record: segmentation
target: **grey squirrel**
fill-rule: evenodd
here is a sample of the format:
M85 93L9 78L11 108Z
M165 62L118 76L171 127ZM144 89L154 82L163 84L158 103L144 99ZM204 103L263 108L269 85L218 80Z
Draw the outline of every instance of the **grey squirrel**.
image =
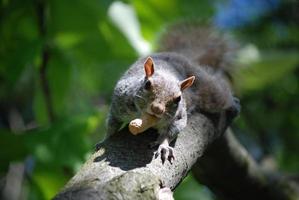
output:
M117 133L123 123L128 123L132 120L145 114L153 116L159 120L151 127L156 128L159 134L157 141L152 146L159 145L157 153L161 158L163 163L167 159L171 164L174 158L173 148L169 145L187 125L188 115L195 110L206 113L217 113L228 111L233 113L229 118L234 118L239 109L239 102L233 97L229 85L222 74L228 73L228 69L231 48L229 43L221 36L216 35L210 28L205 28L194 25L180 24L169 28L160 41L162 53L155 53L137 60L125 73L117 83L112 97L112 101L109 114L107 120L107 136ZM207 66L213 64L213 68Z

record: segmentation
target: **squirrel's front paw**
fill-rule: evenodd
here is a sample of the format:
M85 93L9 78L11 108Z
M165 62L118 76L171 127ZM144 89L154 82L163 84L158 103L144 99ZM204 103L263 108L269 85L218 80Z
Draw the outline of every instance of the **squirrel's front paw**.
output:
M172 164L172 162L175 158L173 152L173 148L166 144L160 144L156 154L155 156L156 158L160 156L161 156L162 163L164 164L164 163L166 159Z
M96 152L97 151L100 149L101 145L101 143L97 143L94 148Z

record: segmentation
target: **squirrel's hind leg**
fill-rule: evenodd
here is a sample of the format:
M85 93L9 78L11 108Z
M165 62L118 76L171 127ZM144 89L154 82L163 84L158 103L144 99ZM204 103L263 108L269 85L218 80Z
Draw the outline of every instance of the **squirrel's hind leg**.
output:
M234 97L233 98L233 102L232 106L227 109L226 112L226 125L229 126L230 126L233 120L239 115L241 111L241 107L240 100L238 98Z

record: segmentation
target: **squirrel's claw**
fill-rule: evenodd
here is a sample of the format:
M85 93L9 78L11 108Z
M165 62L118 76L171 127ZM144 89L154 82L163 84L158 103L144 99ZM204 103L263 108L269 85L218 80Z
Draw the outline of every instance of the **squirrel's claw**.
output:
M162 163L164 164L164 163L166 159L172 164L172 162L175 158L173 152L173 148L168 145L164 144L160 144L160 145L155 156L157 158L159 156L161 156Z

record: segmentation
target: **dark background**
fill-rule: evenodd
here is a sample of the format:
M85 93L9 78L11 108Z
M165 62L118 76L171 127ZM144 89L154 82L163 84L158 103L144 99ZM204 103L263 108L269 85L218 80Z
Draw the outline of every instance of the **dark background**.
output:
M299 92L299 3L295 0L219 0L212 1L180 0L130 0L118 2L105 0L50 0L1 0L0 7L0 190L7 199L51 199L81 166L86 158L92 153L94 144L102 139L105 133L105 121L113 88L118 78L135 59L155 49L159 36L168 25L179 20L198 20L214 24L219 29L225 31L241 44L236 59L237 72L233 73L235 92L242 102L242 113L233 126L235 132L240 141L259 162L269 170L277 170L292 176L297 176L299 167ZM175 199L216 199L207 188L195 182L190 174L175 191ZM127 7L131 12L125 13Z

